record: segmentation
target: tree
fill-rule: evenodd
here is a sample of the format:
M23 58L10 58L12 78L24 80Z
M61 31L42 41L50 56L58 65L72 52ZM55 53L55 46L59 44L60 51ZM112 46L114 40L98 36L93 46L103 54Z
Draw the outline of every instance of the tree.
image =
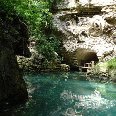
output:
M57 39L54 35L53 33L52 20L52 12L51 14L50 10L52 6L52 2L53 4L54 0L3 0L1 1L0 2L0 11L2 11L6 12L8 18L12 18L13 15L16 15L22 17L25 22L27 22L29 29L30 37L31 37L38 41L37 50L41 53L48 59L52 59L54 56L53 52L57 50L59 41Z

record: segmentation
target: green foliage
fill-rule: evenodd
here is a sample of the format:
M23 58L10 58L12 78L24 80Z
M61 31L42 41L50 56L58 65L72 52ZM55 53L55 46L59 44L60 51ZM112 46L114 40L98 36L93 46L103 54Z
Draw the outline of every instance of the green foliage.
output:
M54 35L52 29L53 31L52 24L52 13L50 11L51 8L53 3L56 1L54 0L0 0L0 11L5 11L8 15L9 16L14 14L18 16L23 17L23 20L25 20L29 26L30 36L38 41L38 45L37 47L38 51L42 53L46 58L50 59L54 58L54 52L58 47L59 42Z
M55 56L54 52L56 51L57 52L59 44L60 44L59 40L53 35L51 34L50 36L46 38L46 36L42 37L40 41L38 41L37 47L38 51L44 55L48 60L51 60L56 57Z
M108 60L108 65L109 69L116 69L116 58L111 59L109 62Z
M55 12L51 9L55 9L53 8L57 6L55 5L63 0L45 0L48 1L49 5L49 7L50 11Z

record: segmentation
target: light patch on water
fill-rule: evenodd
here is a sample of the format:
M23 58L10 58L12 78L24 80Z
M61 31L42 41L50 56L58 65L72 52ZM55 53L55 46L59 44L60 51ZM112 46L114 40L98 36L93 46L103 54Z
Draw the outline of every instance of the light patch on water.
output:
M94 110L104 111L106 110L116 106L116 100L109 100L102 97L100 92L97 90L96 90L92 93L89 95L77 95L71 92L72 91L64 90L61 94L60 96L62 100L63 98L64 102L68 102L69 104L69 102L73 104L74 102L74 105L70 108L67 109L65 113L65 116L78 116L78 115L80 116L81 114L81 112L77 112L78 108L79 109L83 112L83 110L86 111L91 110L89 109Z
M104 110L115 106L116 105L114 101L111 101L101 97L101 95L99 91L95 90L94 93L89 96L88 94L88 96L84 96L83 94L83 96L79 96L79 104L78 102L74 104L76 105L73 107L78 108L82 107L84 109L90 109L88 108L93 109L100 109Z
M81 116L83 115L79 112L78 112L72 108L68 108L64 114L64 116Z

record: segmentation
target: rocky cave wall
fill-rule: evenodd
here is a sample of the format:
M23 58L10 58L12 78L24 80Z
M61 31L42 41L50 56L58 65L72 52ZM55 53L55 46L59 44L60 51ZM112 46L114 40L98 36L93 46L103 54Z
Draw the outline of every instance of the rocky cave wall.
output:
M24 82L22 73L20 72L16 57L16 55L22 55L28 57L31 55L29 51L27 46L28 40L28 29L26 25L22 19L18 16L12 15L14 16L8 16L7 13L3 12L0 12L0 111L3 107L4 108L10 104L15 104L23 102L28 98L28 95L25 82ZM9 17L11 18L8 18Z
M112 58L116 57L116 1L112 0L108 1L100 0L101 1L94 0L88 1L80 0L62 0L62 2L58 3L55 8L56 8L56 12L54 14L54 19L53 23L57 30L60 34L62 39L61 38L63 45L63 50L65 47L65 53L63 53L63 56L66 61L65 57L67 53L72 55L68 58L73 57L70 59L74 59L75 56L71 54L76 51L79 48L87 49L92 51L95 52L100 62L101 61L106 61Z

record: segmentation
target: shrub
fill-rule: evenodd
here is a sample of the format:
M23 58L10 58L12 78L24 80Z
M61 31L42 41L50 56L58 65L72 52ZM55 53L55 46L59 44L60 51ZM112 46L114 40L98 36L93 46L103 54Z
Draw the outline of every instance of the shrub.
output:
M114 58L109 61L108 62L108 68L111 69L116 69L116 58Z
M30 37L31 37L38 41L37 50L43 54L47 59L52 60L50 59L54 58L54 51L56 51L58 47L59 43L58 39L57 39L53 33L52 20L52 12L51 14L50 10L52 7L52 3L56 0L0 0L0 11L3 11L8 15L6 16L10 18L11 15L16 15L21 17L27 22L29 29Z

